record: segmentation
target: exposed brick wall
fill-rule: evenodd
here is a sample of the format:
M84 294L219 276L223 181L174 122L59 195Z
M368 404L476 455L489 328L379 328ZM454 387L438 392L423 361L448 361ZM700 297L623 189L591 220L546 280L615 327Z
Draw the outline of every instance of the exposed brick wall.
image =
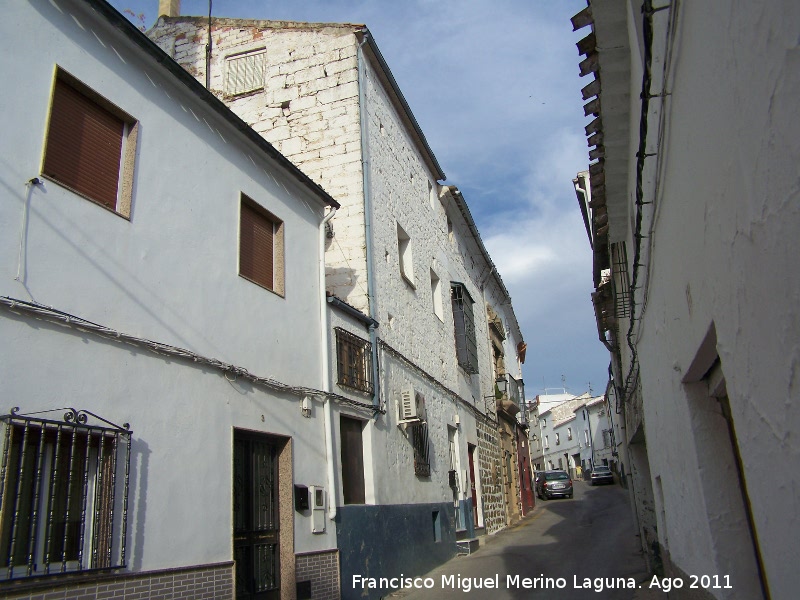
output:
M162 599L166 600L191 599L202 600L234 599L234 588L233 563L185 569L176 569L136 574L98 576L88 581L63 583L34 581L22 582L18 586L7 584L0 587L0 597L12 600L79 600L121 598L129 600L144 599Z
M339 600L340 596L339 567L339 551L325 551L313 553L296 555L296 580L299 582L311 580L311 591L313 600Z

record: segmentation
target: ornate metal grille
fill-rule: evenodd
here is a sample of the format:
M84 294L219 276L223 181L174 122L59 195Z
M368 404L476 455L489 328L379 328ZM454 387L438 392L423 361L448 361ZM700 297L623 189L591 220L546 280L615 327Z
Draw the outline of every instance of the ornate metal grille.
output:
M278 447L266 437L236 431L234 435L233 470L233 494L234 558L236 562L236 598L271 598L280 596L278 464Z
M456 351L458 364L466 371L473 374L478 373L477 344L472 306L474 302L462 283L451 282L451 299L454 322Z
M16 406L10 414L0 417L4 440L0 481L0 578L7 580L68 572L126 567L126 538L131 436L128 423L120 427L90 412L67 408L31 413L23 416ZM63 421L36 416L63 413Z
M338 383L337 384L372 394L374 389L372 379L372 348L371 343L356 336L341 328L335 327L337 347Z
M427 422L422 422L416 423L411 426L411 434L414 451L414 464L415 474L419 476L426 477L430 477L429 446Z

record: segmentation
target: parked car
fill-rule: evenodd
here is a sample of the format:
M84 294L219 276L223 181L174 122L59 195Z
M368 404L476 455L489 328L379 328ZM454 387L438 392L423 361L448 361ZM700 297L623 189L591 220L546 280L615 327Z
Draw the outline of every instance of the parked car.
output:
M542 472L536 482L536 490L537 496L541 499L549 499L558 496L565 496L569 498L573 498L573 483L568 473L563 470L551 470Z
M598 465L591 471L590 478L590 482L592 486L603 483L608 483L613 484L614 482L613 474L608 466Z

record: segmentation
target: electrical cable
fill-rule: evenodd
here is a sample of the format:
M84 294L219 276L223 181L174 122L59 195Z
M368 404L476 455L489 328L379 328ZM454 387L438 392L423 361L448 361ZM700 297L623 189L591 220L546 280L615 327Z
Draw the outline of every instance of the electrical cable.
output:
M0 295L0 304L10 310L34 315L50 321L63 323L71 327L107 338L129 343L147 349L156 354L173 356L218 369L228 381L234 381L240 377L273 390L291 394L300 397L310 396L320 398L326 398L348 405L377 413L385 414L385 410L366 403L360 402L335 393L307 387L285 384L269 377L259 376L251 373L245 368L198 354L190 350L124 333L63 311L34 302L30 302Z

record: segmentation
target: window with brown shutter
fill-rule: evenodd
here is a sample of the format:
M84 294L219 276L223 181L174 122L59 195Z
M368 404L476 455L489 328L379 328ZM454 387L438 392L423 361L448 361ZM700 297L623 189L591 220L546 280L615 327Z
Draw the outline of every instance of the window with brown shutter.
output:
M46 141L42 175L66 187L91 200L127 217L130 213L130 194L132 186L132 173L135 156L136 121L119 109L101 98L97 94L63 71L59 69L56 76Z
M242 194L240 214L240 237L239 272L241 276L282 296L284 292L283 261L283 223L249 198Z

